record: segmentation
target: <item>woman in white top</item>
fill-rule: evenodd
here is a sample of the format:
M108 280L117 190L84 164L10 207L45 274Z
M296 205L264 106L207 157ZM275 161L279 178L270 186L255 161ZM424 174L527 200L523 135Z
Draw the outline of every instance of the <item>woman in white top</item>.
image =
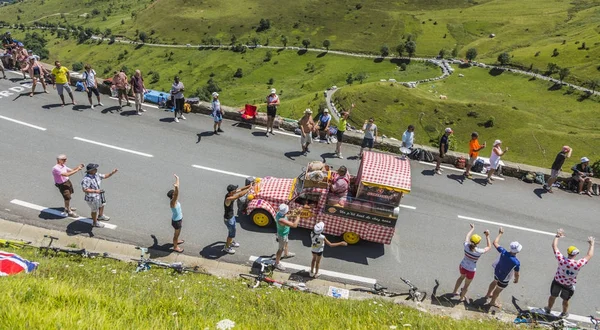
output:
M501 145L502 141L500 140L495 140L490 158L490 168L487 174L487 182L491 185L493 180L492 176L494 172L498 169L500 161L500 159L504 154L504 153L508 151L508 147L506 147L503 152Z
M460 294L460 301L464 301L467 292L471 282L475 275L476 269L476 264L481 255L489 251L491 246L489 235L489 231L485 229L484 233L487 245L484 249L477 246L481 240L481 236L473 233L474 229L474 225L470 223L470 230L467 234L464 243L464 257L459 266L460 275L456 282L453 295L458 295L458 290L464 279L465 283Z

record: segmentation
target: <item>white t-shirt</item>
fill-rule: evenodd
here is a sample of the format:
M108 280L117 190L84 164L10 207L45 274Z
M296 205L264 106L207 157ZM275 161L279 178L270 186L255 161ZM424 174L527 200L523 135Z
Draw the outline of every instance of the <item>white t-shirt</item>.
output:
M368 123L363 126L364 134L364 138L370 139L374 139L375 137L375 132L377 129L377 125Z
M316 253L320 253L324 251L325 240L325 236L322 234L317 235L313 232L311 232L311 251Z
M90 71L91 72L85 71L84 70L83 76L88 88L91 87L96 87L95 79L96 73L92 68Z
M481 255L485 253L485 249L476 247L473 251L470 248L470 242L464 242L464 257L460 264L461 267L468 271L472 271L472 272L476 271L476 263Z

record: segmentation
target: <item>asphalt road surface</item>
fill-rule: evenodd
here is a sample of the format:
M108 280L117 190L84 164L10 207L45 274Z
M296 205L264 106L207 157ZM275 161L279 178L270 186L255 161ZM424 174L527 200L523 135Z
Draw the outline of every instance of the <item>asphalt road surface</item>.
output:
M259 229L246 218L239 218L237 240L242 245L233 256L220 252L227 233L223 220L223 200L228 183L243 185L245 176L295 177L309 161L324 158L333 166L346 165L352 173L356 173L359 161L333 158L334 145L315 144L309 157L300 156L299 137L281 133L266 138L264 130L235 127L235 122L223 121L224 134L212 136L212 118L202 115L188 114L188 120L172 123L172 114L149 106L142 116L135 116L132 106L117 113L116 101L103 96L104 107L88 108L86 94L74 92L78 105L62 107L54 90L29 97L23 81L0 80L0 180L0 218L66 231L74 235L89 235L168 250L172 236L169 203L166 193L172 186L174 172L181 177L181 201L184 215L182 237L185 241L185 253L237 263L248 263L249 257L274 254L277 248L273 228ZM337 272L332 280L347 281L356 276L373 279L396 290L407 289L398 277L405 277L431 294L437 278L441 284L436 291L437 296L451 292L458 274L458 266L463 256L462 244L470 222L475 223L477 233L489 228L494 239L500 224L505 224L504 247L516 239L524 245L519 257L522 264L520 283L511 285L500 295L505 307L511 309L511 296L516 296L521 306L545 306L556 265L550 245L556 229L562 227L568 235L558 243L562 251L574 243L585 255L588 236L600 237L598 222L600 199L558 191L553 194L544 194L538 185L526 184L511 178L485 186L482 177L462 182L460 172L448 169L440 176L434 176L431 165L412 161L413 192L403 199L403 204L413 208L402 208L392 244L384 245L364 242L348 247L326 248L321 269ZM59 153L67 153L70 167L91 162L100 164L99 173L107 173L118 167L119 173L103 182L107 200L106 211L114 228L93 229L84 222L56 216L36 210L36 206L61 208L62 200L53 183L50 171ZM576 293L572 301L571 314L590 315L600 310L600 287L597 282L600 266L600 258L592 260L580 273ZM493 275L492 264L498 253L491 251L480 259L477 273L468 295L474 301L484 295ZM309 230L292 228L289 249L297 254L289 263L310 266ZM76 174L72 179L77 189L72 202L82 216L89 216L89 210L78 187L83 174ZM358 147L345 145L342 152L347 156L356 155ZM19 76L9 72L9 78L15 79ZM226 91L221 94L226 104Z

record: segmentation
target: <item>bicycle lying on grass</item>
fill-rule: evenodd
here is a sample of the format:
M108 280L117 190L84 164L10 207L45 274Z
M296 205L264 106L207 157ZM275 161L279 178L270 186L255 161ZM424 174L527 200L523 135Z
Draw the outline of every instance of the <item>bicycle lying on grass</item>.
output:
M30 245L32 243L29 241L18 240L0 239L0 247L7 248L11 248L22 249L26 247L34 247Z
M419 291L417 287L413 285L410 281L402 278L399 279L409 286L409 292L398 293L390 291L387 288L375 283L373 288L357 288L351 289L351 291L364 292L372 294L386 297L390 297L407 296L406 300L410 300L418 302L422 302L426 297L427 295L425 291Z
M59 238L48 235L44 235L44 238L50 240L47 246L40 246L39 250L44 252L44 255L47 256L51 251L55 256L59 253L63 253L69 255L74 255L79 256L85 258L92 258L99 257L110 258L108 253L102 253L90 252L85 249L78 249L64 248L52 246L53 242L59 240Z
M555 330L571 330L582 329L576 325L578 324L569 321L559 316L553 314L549 314L544 311L540 309L530 309L528 310L521 310L518 314L514 321L515 324L526 324L538 326Z
M172 269L178 273L190 272L197 273L206 273L198 266L190 267L184 266L182 262L170 263L160 261L151 259L146 257L149 249L137 246L135 248L141 251L141 255L139 259L131 259L137 262L137 266L135 272L140 272L149 270L152 266L156 266L161 268Z
M270 261L264 262L264 261L260 263L260 270L258 270L258 274L251 274L243 273L238 275L246 282L249 288L255 288L259 287L261 283L266 283L270 286L273 286L279 288L285 288L297 291L300 291L309 293L318 294L309 290L306 286L305 283L292 281L286 281L284 282L276 280L272 278L274 269L274 261Z

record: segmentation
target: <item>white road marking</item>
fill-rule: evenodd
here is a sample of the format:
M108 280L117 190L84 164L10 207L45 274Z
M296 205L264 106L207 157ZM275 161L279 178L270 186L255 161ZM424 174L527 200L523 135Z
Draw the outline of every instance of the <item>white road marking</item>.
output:
M80 141L98 145L118 150L146 157L153 157L153 155L140 152L124 148L119 147L90 140L78 137L74 137L74 139Z
M414 206L412 206L400 204L399 207L405 208L407 209L416 210L416 207Z
M160 107L150 104L146 103L142 103L142 106L150 107L158 109ZM108 98L115 100L119 101L118 100L118 98L112 97L112 96ZM135 104L133 101L132 104Z
M571 320L577 322L586 323L591 324L590 319L589 317L586 317L578 315L571 314L565 319ZM558 317L560 316L560 312L556 311L551 311L551 314L554 316ZM531 310L536 310L541 308L528 306L528 309Z
M248 175L237 173L212 168L199 165L192 165L192 167L209 171L225 174L229 175L234 176L245 178L249 177L249 175Z
M320 269L319 272L322 275L354 281L373 285L378 281L375 279L365 277L342 273ZM310 272L310 267L307 267L282 261L281 264L285 267L289 269L293 269L299 271L303 271ZM259 258L255 256L250 256L249 261L253 262Z
M464 173L465 170L443 165L441 165L441 168L447 169L455 171ZM471 174L476 175L476 176L487 177L487 175L485 174L475 172L471 172ZM421 161L418 162L425 165L435 166L437 164ZM504 178L493 175L492 174L493 179L498 180L500 180L504 181L505 180Z
M486 220L469 217L458 215L458 218L466 220L484 223L501 226L504 227L516 229L541 234L552 236L556 236L556 233L554 233L523 227L497 222Z
M34 204L16 199L12 199L11 203L17 205L32 209L38 211L50 214L59 217L74 219L74 220L87 223L91 225L93 223L92 219L83 217L79 217L75 218L67 217L61 212L57 210ZM116 225L104 222L104 228L116 230L117 226Z
M16 123L22 125L36 129L43 131L45 131L48 129L38 126L34 125L17 120L3 116L0 116L0 119L2 119Z
M291 133L286 132L281 130L276 130L278 131L274 134L277 135L279 134L291 136L293 137L300 138L300 135L298 135ZM255 126L255 129L261 130L263 131L265 131L268 130L264 127Z

